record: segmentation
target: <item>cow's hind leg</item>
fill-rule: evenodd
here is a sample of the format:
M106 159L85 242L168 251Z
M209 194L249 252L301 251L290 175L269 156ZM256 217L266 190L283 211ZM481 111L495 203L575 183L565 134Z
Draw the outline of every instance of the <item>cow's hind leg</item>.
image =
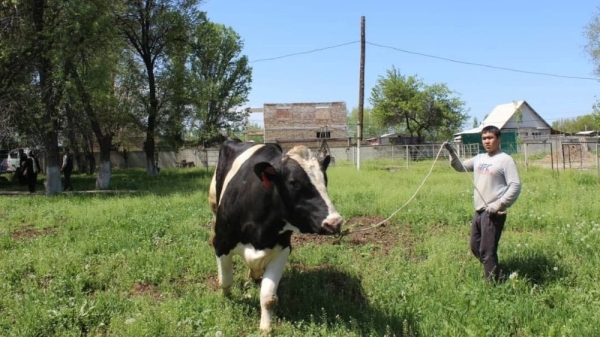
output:
M276 257L267 264L262 280L260 294L261 314L260 329L269 331L271 318L278 301L277 293L277 289L283 273L291 248L287 247L280 252Z
M233 284L233 270L232 252L217 257L218 279L219 285L223 292L224 296L229 296L232 284Z

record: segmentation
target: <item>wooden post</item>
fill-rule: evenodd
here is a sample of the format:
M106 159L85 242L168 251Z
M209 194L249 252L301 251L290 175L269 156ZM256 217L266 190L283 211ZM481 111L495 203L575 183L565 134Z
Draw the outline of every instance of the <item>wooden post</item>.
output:
M364 96L364 79L365 57L365 17L361 15L361 47L360 64L359 87L359 97L358 112L357 135L357 170L360 170L360 148L363 137L362 131L363 127L363 118Z

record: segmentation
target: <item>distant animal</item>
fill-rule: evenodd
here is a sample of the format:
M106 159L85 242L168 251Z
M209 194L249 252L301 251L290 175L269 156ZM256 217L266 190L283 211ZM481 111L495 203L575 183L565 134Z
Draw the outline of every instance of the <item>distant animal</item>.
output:
M291 250L291 236L293 232L324 234L339 234L343 220L328 196L326 170L330 162L330 155L317 159L306 146L296 146L284 154L282 148L276 144L264 144L227 140L220 148L218 162L209 190L209 206L216 217L212 242L216 255L219 285L225 295L229 295L233 280L232 254L241 254L250 270L249 274L256 282L262 278L260 294L261 315L260 329L269 331L271 318L278 300L277 289Z

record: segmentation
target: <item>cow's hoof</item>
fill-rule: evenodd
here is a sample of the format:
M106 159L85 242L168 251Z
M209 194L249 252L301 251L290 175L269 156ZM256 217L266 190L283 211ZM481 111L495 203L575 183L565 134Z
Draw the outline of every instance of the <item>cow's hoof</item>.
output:
M223 296L228 297L232 296L231 295L231 287L226 287L228 288L222 288L222 292Z

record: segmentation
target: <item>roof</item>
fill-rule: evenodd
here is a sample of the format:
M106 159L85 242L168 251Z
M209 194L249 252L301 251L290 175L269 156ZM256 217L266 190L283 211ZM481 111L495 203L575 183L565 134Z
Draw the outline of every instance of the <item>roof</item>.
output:
M546 127L536 127L539 129L551 129L551 126L528 104L525 100L521 100L495 106L491 113L487 116L480 126L469 130L465 130L455 134L455 135L475 133L480 133L483 127L492 125L502 129L511 119L518 110L524 106L526 106L534 115L538 117L541 122L543 122Z
M454 136L460 135L463 134L482 133L481 132L483 128L483 125L479 125L481 126L472 129L466 130L464 130L460 132L454 134Z
M498 105L497 105L482 123L485 126L489 125L493 125L501 129L505 126L505 125L514 115L523 106L527 106L531 112L539 118L539 120L543 122L548 129L552 127L524 100L520 101L512 101L514 102Z
M592 131L585 131L577 132L576 135L592 135L598 132L599 131L594 130L590 130Z
M493 125L501 129L510 119L521 106L525 101L519 101L498 105L496 106L483 122L482 124L486 126L489 125Z

